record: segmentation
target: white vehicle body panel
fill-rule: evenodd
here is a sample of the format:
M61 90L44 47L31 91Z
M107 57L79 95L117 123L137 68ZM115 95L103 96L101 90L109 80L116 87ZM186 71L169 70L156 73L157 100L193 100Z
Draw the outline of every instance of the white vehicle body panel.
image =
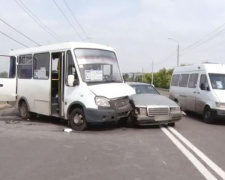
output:
M213 90L212 85L209 77L209 73L216 74L224 74L225 76L225 65L221 64L202 64L200 65L194 65L188 66L176 67L173 72L173 75L178 74L199 74L198 76L197 83L195 88L184 87L174 86L170 85L169 95L170 99L174 100L178 100L178 102L183 110L188 110L196 112L200 114L203 114L204 107L207 105L212 109L219 110L215 103L225 103L225 90L221 89L220 90L214 89ZM209 90L202 90L200 87L200 81L201 75L206 75L209 87ZM190 81L190 77L189 75L189 79ZM225 110L225 108L221 110Z

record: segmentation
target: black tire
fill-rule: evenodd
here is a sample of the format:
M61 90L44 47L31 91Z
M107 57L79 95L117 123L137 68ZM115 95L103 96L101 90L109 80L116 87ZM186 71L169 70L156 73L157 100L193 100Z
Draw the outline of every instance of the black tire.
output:
M141 126L139 124L135 117L131 117L131 121L132 127L137 128Z
M205 107L203 112L203 116L204 122L209 124L213 123L215 119L214 119L212 111L210 107Z
M175 127L175 122L171 122L173 123L169 123L168 126Z
M24 119L29 119L30 117L30 113L28 109L28 107L25 101L22 101L19 106L19 113L21 118Z
M69 119L70 125L72 128L73 129L77 131L82 131L86 129L87 128L87 124L83 110L79 108L77 108L73 110L70 114Z
M122 117L124 118L120 118L117 122L118 126L126 127L127 126L128 118L129 117Z

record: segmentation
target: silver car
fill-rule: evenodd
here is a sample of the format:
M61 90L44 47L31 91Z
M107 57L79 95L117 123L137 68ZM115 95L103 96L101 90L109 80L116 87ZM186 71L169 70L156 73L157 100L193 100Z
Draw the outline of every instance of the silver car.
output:
M180 120L182 116L182 112L179 105L175 103L175 102L164 96L160 95L160 93L151 85L146 83L130 82L126 84L128 84L135 89L136 93L136 94L130 96L131 101L134 107L133 109L134 109L132 113L131 114L131 118L134 125L153 125L164 124L172 126L174 126L176 122Z

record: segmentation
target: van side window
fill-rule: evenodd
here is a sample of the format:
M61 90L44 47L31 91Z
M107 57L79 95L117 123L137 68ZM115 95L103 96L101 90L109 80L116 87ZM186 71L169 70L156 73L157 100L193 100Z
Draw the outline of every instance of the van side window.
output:
M191 74L189 80L188 87L191 88L196 88L197 86L197 84L198 74Z
M49 70L50 58L50 54L48 53L41 53L39 54L34 54L33 58L34 70L33 75L35 80L36 79L48 79L49 77Z
M67 51L66 58L66 85L68 85L68 79L67 81L68 75L74 75L74 79L77 80L78 80L77 72L76 71L74 62L71 51L69 51L71 50Z
M188 80L189 76L189 74L181 74L180 76L179 83L179 87L187 87Z
M26 55L23 55L19 56L18 67L18 78L21 79L31 79L32 77L32 55L30 54Z
M178 86L179 78L180 75L178 74L174 74L172 77L171 86Z

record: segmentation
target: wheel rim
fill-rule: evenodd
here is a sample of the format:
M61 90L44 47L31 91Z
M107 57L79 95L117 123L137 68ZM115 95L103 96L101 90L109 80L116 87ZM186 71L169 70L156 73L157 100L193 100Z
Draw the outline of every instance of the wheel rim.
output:
M26 108L27 107L23 106L20 108L21 116L26 116Z
M205 118L208 119L210 118L210 111L206 110L205 114Z
M78 125L82 124L84 122L83 117L81 114L77 114L73 117L75 118L73 119L75 124Z

